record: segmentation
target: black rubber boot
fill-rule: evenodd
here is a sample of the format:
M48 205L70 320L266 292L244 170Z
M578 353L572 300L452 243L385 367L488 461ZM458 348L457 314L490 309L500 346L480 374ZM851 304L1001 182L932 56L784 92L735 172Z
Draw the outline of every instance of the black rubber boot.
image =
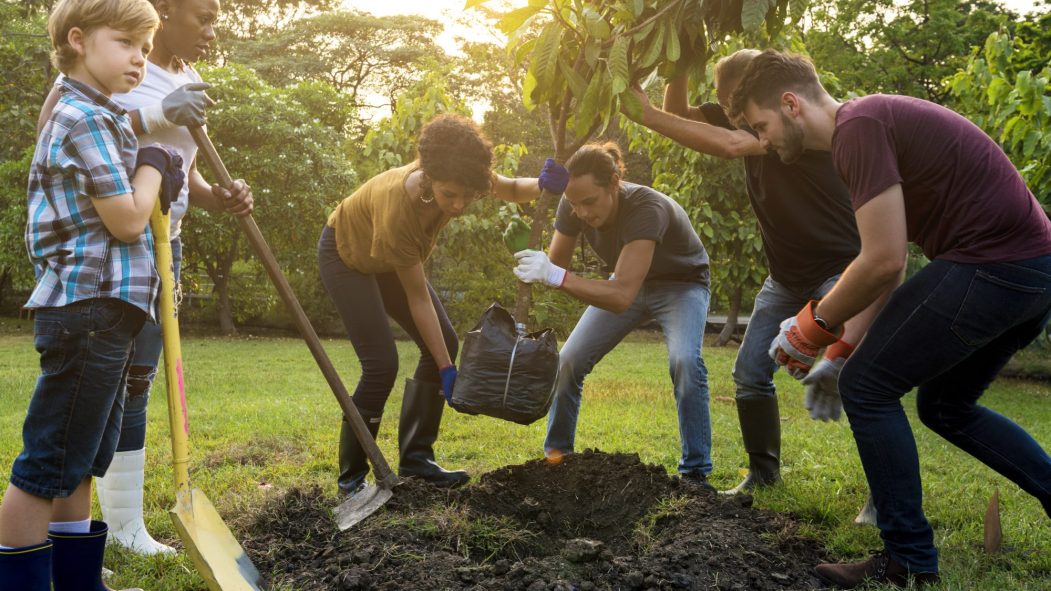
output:
M0 591L51 591L52 553L52 541L31 546L14 548L7 550L0 550Z
M437 437L445 404L438 384L408 379L406 383L399 425L399 437L400 460L398 472L399 476L421 478L438 487L457 487L467 482L470 476L464 471L446 471L434 461L433 445Z
M369 461L364 450L346 419L341 420L341 428L339 446L339 464L340 472L338 480L339 492L343 495L352 495L365 485L365 479L370 469ZM382 416L382 411L369 411L358 407L358 411L373 437L377 435Z
M736 487L724 492L724 494L738 494L756 487L769 486L781 481L780 468L781 427L776 395L759 398L736 399L736 402L745 450L749 456L749 472L743 481Z
M107 523L100 521L92 521L88 533L73 534L48 532L53 543L52 572L54 591L112 591L101 580L102 567L108 532ZM139 588L123 590L126 591L143 591Z

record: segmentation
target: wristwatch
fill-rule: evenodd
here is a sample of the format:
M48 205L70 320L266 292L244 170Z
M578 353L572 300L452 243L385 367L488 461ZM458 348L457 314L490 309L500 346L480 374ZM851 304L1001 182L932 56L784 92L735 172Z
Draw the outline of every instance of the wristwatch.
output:
M817 305L815 303L812 309L812 314L814 322L822 329L828 332L833 332L827 321L820 317L816 313L816 309Z

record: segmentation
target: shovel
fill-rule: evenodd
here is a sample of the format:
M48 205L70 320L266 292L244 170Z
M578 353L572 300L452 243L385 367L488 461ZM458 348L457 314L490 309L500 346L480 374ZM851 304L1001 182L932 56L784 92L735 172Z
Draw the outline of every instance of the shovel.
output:
M337 524L341 530L346 530L370 515L389 500L393 493L392 489L399 483L357 410L326 352L264 238L251 215L235 217L278 291L342 410L347 421L372 464L375 472L376 484L367 486L355 493L334 510ZM233 180L218 155L214 146L204 130L199 127L190 127L190 132L199 149L199 154L218 178L223 187L230 188Z
M265 588L263 578L234 537L212 504L201 490L191 488L188 468L189 448L188 439L189 429L178 322L174 299L175 286L170 238L170 213L162 210L159 201L149 219L155 242L156 263L161 279L159 310L162 328L164 357L176 493L176 504L170 511L175 526L198 571L211 591L258 591Z

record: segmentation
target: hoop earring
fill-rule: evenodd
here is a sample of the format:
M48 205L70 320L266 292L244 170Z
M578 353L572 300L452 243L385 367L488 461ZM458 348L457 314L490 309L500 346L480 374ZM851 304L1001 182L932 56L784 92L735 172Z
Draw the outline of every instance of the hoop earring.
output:
M420 199L423 203L428 204L433 202L435 198L432 185L430 179L424 175L420 183L421 194L420 195Z

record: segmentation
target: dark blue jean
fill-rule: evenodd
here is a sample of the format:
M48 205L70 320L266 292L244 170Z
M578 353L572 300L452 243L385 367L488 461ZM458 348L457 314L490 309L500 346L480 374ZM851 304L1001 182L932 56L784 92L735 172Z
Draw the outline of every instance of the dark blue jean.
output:
M23 424L23 449L12 465L11 483L23 491L44 498L63 498L71 495L87 476L104 476L115 451L122 418L125 381L135 338L146 318L145 312L130 304L117 299L88 299L62 307L38 309L35 314L34 343L40 355L40 374Z
M124 412L120 436L117 447L118 452L139 450L145 448L147 420L147 408L151 390L157 374L159 361L163 346L162 330L159 323L147 321L135 340L135 346L127 383L127 394L124 404ZM177 237L170 242L173 260L173 268L176 285L179 283L182 257L182 246L181 239Z
M1051 255L1010 263L962 264L934 260L896 290L845 367L839 381L840 391L878 513L878 523L887 553L914 572L937 572L938 555L933 543L933 531L923 512L918 452L900 398L916 387L918 416L925 425L1039 499L1051 517L1051 457L1026 431L1004 416L978 404L979 398L1013 354L1039 335L1051 314Z

